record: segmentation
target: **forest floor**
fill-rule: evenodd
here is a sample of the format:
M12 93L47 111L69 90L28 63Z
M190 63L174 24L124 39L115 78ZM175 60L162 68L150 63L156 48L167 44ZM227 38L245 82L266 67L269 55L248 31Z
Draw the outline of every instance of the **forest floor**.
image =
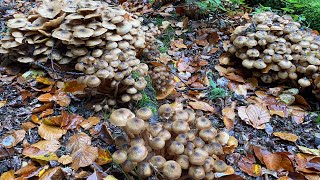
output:
M238 141L238 146L231 152L225 156L225 162L235 168L234 176L225 176L220 179L257 179L276 179L281 176L286 176L293 179L319 179L319 163L313 169L307 172L301 164L301 156L311 158L320 156L320 124L318 114L320 102L303 94L298 96L299 102L289 106L279 103L279 97L271 95L270 90L277 87L285 89L290 88L279 85L267 85L258 83L257 79L246 77L245 73L231 74L226 73L229 68L219 65L224 57L224 41L228 40L231 30L251 20L247 12L241 12L231 15L227 13L206 15L195 20L180 16L175 6L167 5L156 9L144 8L138 9L143 15L145 23L153 22L162 30L162 34L157 37L161 55L159 63L168 63L177 83L175 90L157 102L160 105L166 103L175 103L180 104L184 107L191 107L212 120L214 127L235 137ZM56 151L58 157L65 154L67 142L71 136L81 131L91 136L93 146L99 147L101 151L106 150L113 152L115 148L109 136L117 130L107 123L110 112L95 112L91 107L100 100L94 97L80 97L74 94L81 86L72 84L75 77L71 75L64 75L39 67L32 67L22 64L4 64L0 69L0 139L2 143L9 141L8 135L13 134L17 137L22 129L25 134L23 141L10 147L0 146L0 174L14 169L16 176L27 173L29 177L37 176L40 172L48 167L34 165L28 169L20 170L24 166L30 162L30 158L22 154L24 148L41 140L39 133L39 118L46 118L66 112L70 114L70 121L77 123L81 119L99 118L98 122L88 128L71 128L64 134L60 140L61 147ZM248 107L253 102L259 102L267 106L272 118L264 124L265 128L249 125L238 114L238 107ZM108 174L112 174L120 179L123 178L122 172L114 165L108 164L101 166L95 164L82 169L82 174L73 172L69 165L61 166L64 173L70 176L75 175L85 178L98 169ZM39 96L50 93L57 97L55 102L44 102ZM7 18L5 13L12 13L18 9L2 9L2 21ZM50 167L57 167L61 165L56 161L49 161ZM119 105L134 109L138 106L134 103L127 105ZM147 62L148 54L141 58ZM291 167L282 167L283 163ZM264 159L270 157L270 162ZM61 104L68 104L62 108ZM258 170L253 169L256 164ZM274 168L278 165L282 168Z

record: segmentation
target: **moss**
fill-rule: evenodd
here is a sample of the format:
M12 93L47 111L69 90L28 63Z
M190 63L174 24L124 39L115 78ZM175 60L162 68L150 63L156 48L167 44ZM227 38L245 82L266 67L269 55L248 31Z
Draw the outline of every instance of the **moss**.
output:
M213 77L212 73L208 73L209 81L210 85L210 89L208 91L208 97L211 101L212 100L219 98L223 98L226 97L228 93L227 93L225 89L218 87L217 86L213 79Z
M302 9L302 14L305 16L307 23L311 26L309 27L317 30L320 30L320 18L319 20L320 14L320 1L318 0L298 0L299 4L300 4L303 6ZM297 15L299 15L298 13Z

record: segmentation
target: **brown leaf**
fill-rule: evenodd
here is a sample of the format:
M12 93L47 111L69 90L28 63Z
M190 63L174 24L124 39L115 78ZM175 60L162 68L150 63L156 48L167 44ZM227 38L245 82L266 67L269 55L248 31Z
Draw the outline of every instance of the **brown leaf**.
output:
M52 109L46 109L46 110L42 112L39 116L41 118L48 116L52 114L53 114L54 110Z
M292 142L296 142L299 137L296 135L291 133L281 132L275 132L272 134L284 140L290 141Z
M58 162L64 165L69 164L72 162L72 157L68 155L65 155L61 156L58 160Z
M300 124L304 122L304 117L305 119L306 114L305 110L302 109L298 107L292 106L290 106L291 115L292 121L298 124Z
M58 159L57 155L52 152L46 151L47 150L42 150L36 147L29 146L29 147L24 148L22 154L31 158L39 160L48 161L54 160L58 160Z
M112 162L112 156L110 152L106 149L106 150L99 148L98 149L98 157L96 161L96 162L98 165L102 165Z
M234 111L234 108L232 107L227 107L222 110L222 115L232 120L234 120L234 119L236 115Z
M39 180L45 180L60 179L64 179L63 173L60 166L52 168L46 170L40 177Z
M52 98L53 102L54 101L61 106L65 107L69 105L71 101L70 97L66 94L68 93L62 92L57 92Z
M93 171L95 172L93 173L89 176L88 177L86 180L100 180L105 178L106 176L102 173L97 171Z
M68 142L66 146L67 151L72 153L88 145L89 147L91 144L91 137L86 134L82 132L78 134L76 134L70 137Z
M263 161L266 165L267 168L271 170L279 172L284 170L289 171L294 171L293 163L292 162L289 157L282 153L273 153L271 154L263 155Z
M219 40L220 38L217 32L210 32L208 38L209 43L212 44L216 44Z
M38 167L34 165L36 164L32 162L28 164L27 165L22 167L14 173L17 175L20 176L26 176L32 173L33 172L35 172L38 168Z
M228 131L230 131L234 126L234 121L233 120L226 117L223 117L223 120L224 124Z
M93 147L88 145L85 145L83 148L79 149L71 154L72 159L73 157L73 161L71 165L71 166L74 170L78 170L80 167L84 167L88 166L94 162L97 159L98 155L98 149L97 147Z
M53 107L53 103L45 103L45 104L39 107L33 109L32 112L33 113L37 113L41 112L45 110Z
M38 98L39 101L42 102L48 102L52 101L53 95L50 93L44 93L46 94L41 94Z
M316 149L313 149L302 146L297 146L301 152L308 154L315 155L316 156L320 156L320 150Z
M295 103L302 105L307 109L310 109L311 108L307 101L306 101L304 97L298 94L293 96L295 97Z
M50 152L54 152L58 150L61 146L59 142L60 141L54 140L40 140L42 141L38 141L37 143L31 145L32 147L36 147L40 149L40 150L44 150Z
M236 73L231 72L229 73L228 73L224 75L227 79L238 82L243 83L245 83L245 81L242 76L238 75L234 74Z
M85 84L78 84L78 82L76 81L69 81L67 82L66 82L62 90L65 92L70 93L80 92L84 91L84 90L86 86Z
M41 76L42 77L37 77L36 80L37 82L47 85L54 85L55 84L54 80Z
M62 129L59 127L47 125L45 123L41 123L41 124L38 129L38 133L43 139L50 140L57 140L61 138L63 134L64 135L67 131L63 129Z
M1 180L15 180L14 170L10 170L10 171L5 172L1 174L0 179Z
M287 106L284 104L270 104L272 105L268 105L269 111L270 109L270 114L273 115L277 115L281 117L288 117L289 113L288 114Z
M254 159L250 159L246 157L242 157L238 163L239 168L246 173L251 176L258 177L262 175L262 170L260 165L255 163Z
M217 111L216 109L207 103L206 102L198 101L194 100L196 101L189 101L189 105L193 108L199 110L207 111L212 113L216 113Z
M24 139L26 131L24 130L17 130L13 132L12 133L5 136L3 138L1 141L1 144L7 148L10 148L15 146Z
M239 117L243 120L248 124L253 126L254 128L259 129L264 129L265 127L265 123L269 122L271 118L267 109L261 106L255 105L249 105L248 107L242 106L238 108L238 113Z
M80 123L80 126L86 130L91 128L91 127L96 125L101 121L99 117L89 117L88 119L83 121L83 122Z
M29 121L30 122L22 123L21 126L25 131L29 131L27 130L37 127L35 124Z

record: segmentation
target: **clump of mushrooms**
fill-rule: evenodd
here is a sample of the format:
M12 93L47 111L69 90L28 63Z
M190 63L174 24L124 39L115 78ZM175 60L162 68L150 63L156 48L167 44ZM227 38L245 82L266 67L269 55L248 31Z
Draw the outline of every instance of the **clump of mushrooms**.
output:
M82 72L84 74L78 78L78 82L86 84L88 88L93 89L103 94L107 94L110 100L103 106L98 106L94 108L98 110L114 104L115 100L123 102L142 99L139 92L145 88L146 84L144 77L148 72L148 66L140 61L136 56L138 51L145 48L149 44L145 41L153 41L152 35L159 32L154 25L150 24L146 26L141 25L142 19L126 11L120 7L110 6L105 2L90 0L67 1L55 0L43 1L43 4L31 11L28 15L20 14L13 15L13 18L8 20L7 25L10 31L0 40L0 53L6 54L14 61L16 60L22 63L41 63L52 62L63 65L70 64L75 65L75 70ZM138 79L133 77L134 71L141 75Z
M248 23L243 26L236 27L230 37L230 44L224 47L225 49L230 56L234 56L241 60L242 67L252 70L254 76L259 77L264 83L281 82L292 82L295 86L303 88L309 87L313 87L313 93L319 96L320 89L319 78L320 57L319 52L320 41L319 38L312 30L306 29L301 29L301 24L294 21L290 16L286 15L280 16L271 12L263 12L252 17L252 23Z
M229 171L233 171L232 167L228 165L221 159L225 153L224 147L236 147L238 143L236 139L225 132L220 132L212 126L211 122L208 118L201 116L198 117L194 111L190 108L182 109L175 109L169 104L159 106L158 113L162 121L152 125L148 121L152 115L152 111L148 108L144 107L133 113L128 109L122 108L113 111L110 116L110 123L121 128L124 133L115 139L125 139L122 143L118 143L118 150L114 152L112 156L114 162L120 165L125 172L134 174L144 178L159 175L159 171L163 175L165 179L177 179L182 176L188 176L193 179L213 179L223 172ZM137 171L132 171L137 168Z
M173 84L174 84L174 77L170 72L169 67L165 66L166 65L163 65L159 66L155 66L149 71L150 77L152 81L153 85L155 89L158 93L162 93L166 92L169 86Z

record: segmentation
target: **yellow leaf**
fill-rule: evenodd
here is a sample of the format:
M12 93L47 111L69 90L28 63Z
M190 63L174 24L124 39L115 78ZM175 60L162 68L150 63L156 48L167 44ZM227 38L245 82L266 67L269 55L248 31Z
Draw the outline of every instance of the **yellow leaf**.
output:
M45 161L58 160L58 158L56 154L55 153L44 150L42 150L36 147L29 146L29 147L24 148L23 152L21 153L24 155L29 157L33 159L41 160Z
M102 179L105 180L119 180L112 175L109 175L104 178Z
M98 163L96 164L102 165L112 162L112 156L110 152L106 149L106 150L99 148L98 151L98 157L96 162Z
M303 153L310 154L317 156L320 156L320 150L316 149L311 149L306 147L300 146L298 146L299 150L303 152Z
M55 82L51 79L44 77L38 77L37 76L36 81L46 85L53 85Z
M68 155L65 155L61 156L58 160L58 162L64 165L69 164L72 162L72 157Z
M0 180L14 180L15 178L14 174L14 170L9 170L11 171L8 171L2 174L0 178Z
M273 135L274 135L284 140L285 140L293 142L297 141L298 137L297 135L291 133L281 132L274 132Z
M5 99L4 101L0 101L0 108L1 108L6 105L7 101Z
M60 141L54 140L43 140L41 141L40 141L36 143L31 145L31 146L39 148L40 150L44 150L50 152L54 152L58 150L61 146L59 142Z

